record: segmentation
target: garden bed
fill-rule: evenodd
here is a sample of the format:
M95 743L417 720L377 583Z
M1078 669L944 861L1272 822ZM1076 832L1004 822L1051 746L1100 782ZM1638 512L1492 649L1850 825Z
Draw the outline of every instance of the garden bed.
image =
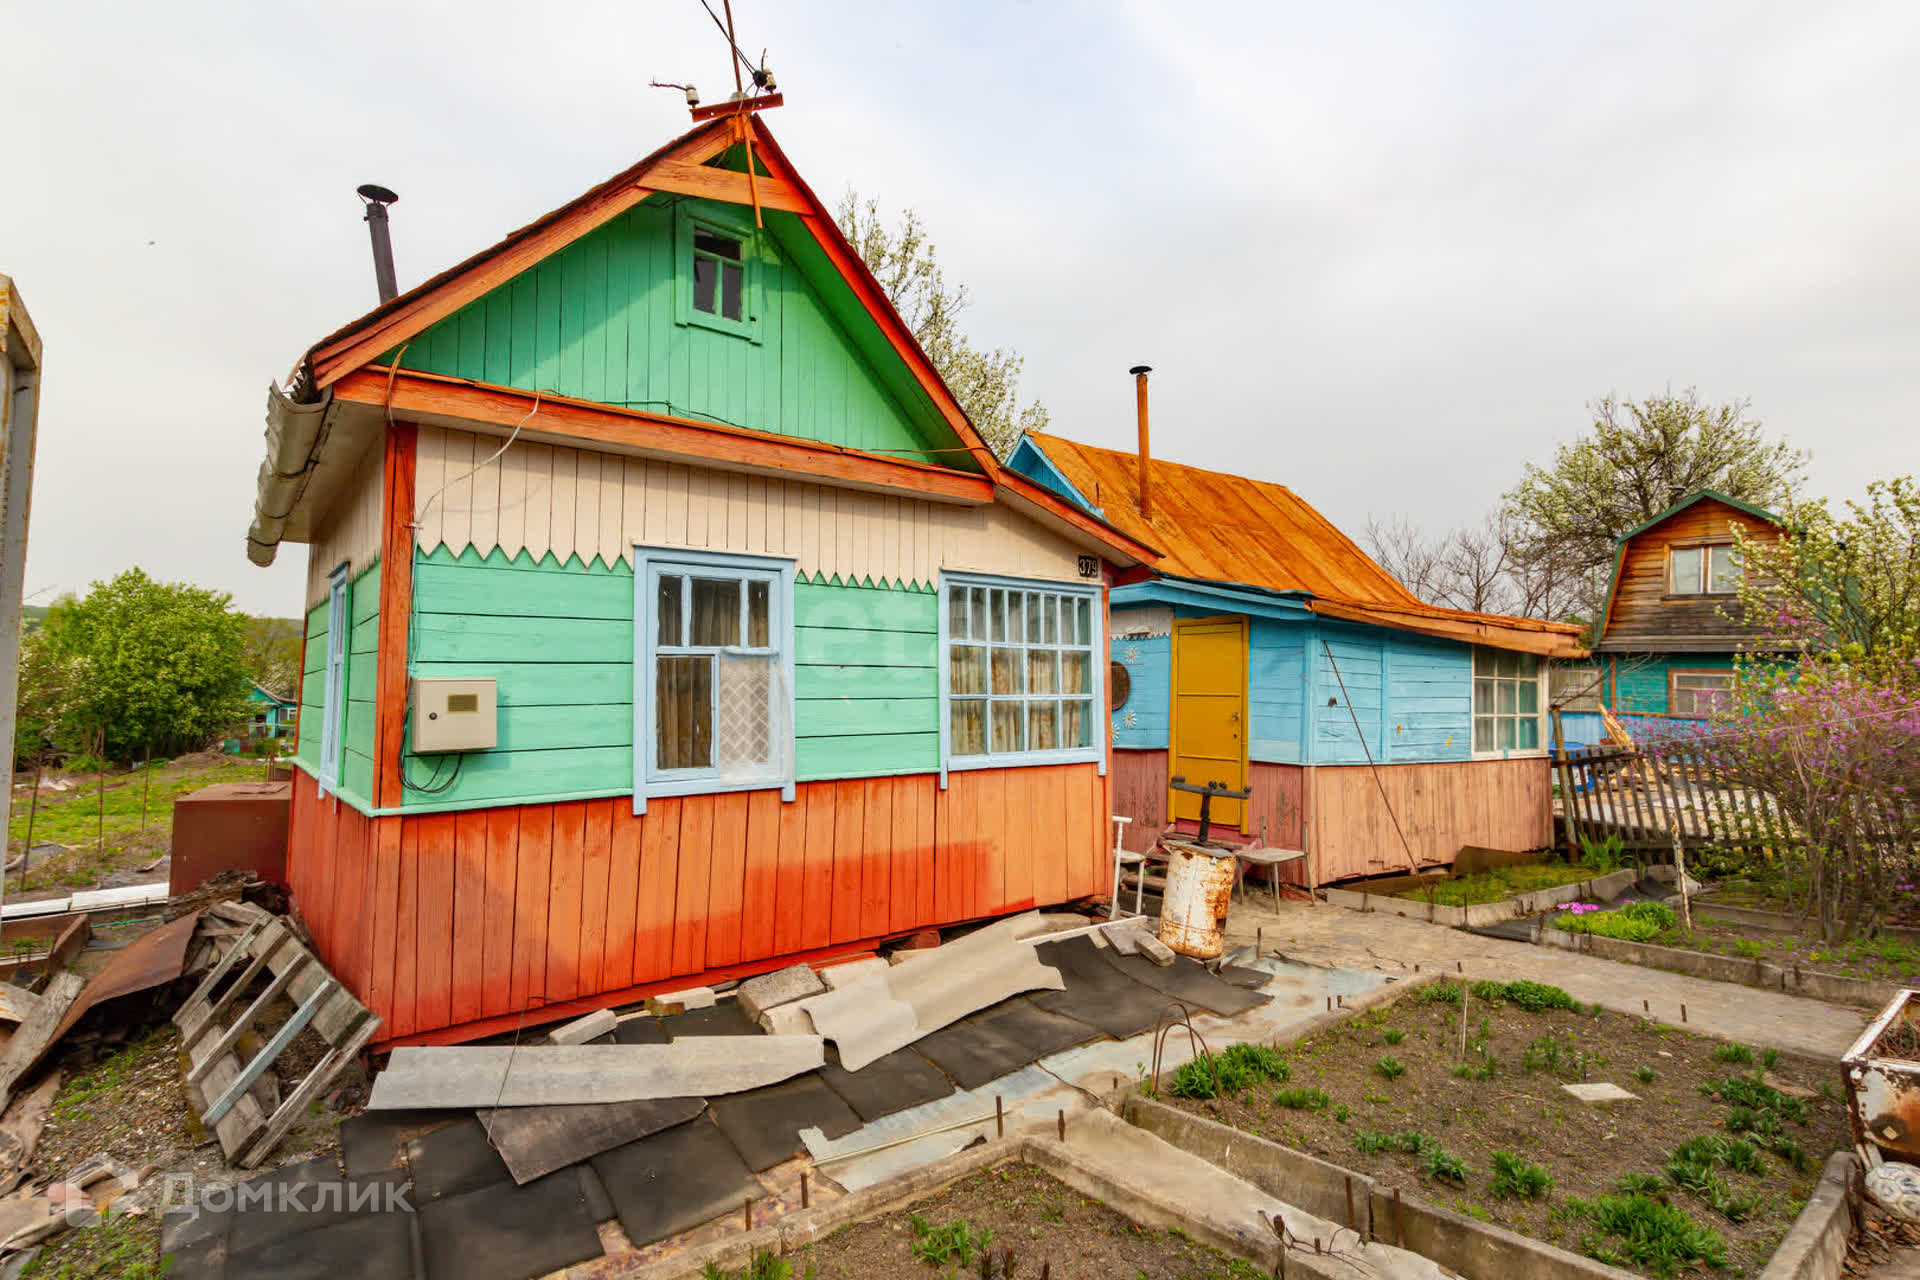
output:
M1571 901L1611 901L1636 883L1637 872L1630 868L1599 874L1583 866L1555 863L1495 868L1463 877L1428 880L1406 877L1345 888L1324 888L1321 893L1330 904L1366 911L1377 910L1457 927L1482 926L1541 912Z
M1523 1008L1514 1003L1564 1003L1564 993L1527 984L1503 991L1500 1001L1469 1000L1466 1057L1459 1055L1461 1014L1456 984L1440 982L1279 1051L1286 1080L1243 1078L1226 1097L1165 1099L1170 1104L1400 1187L1465 1216L1647 1275L1668 1274L1691 1267L1688 1252L1721 1260L1715 1275L1757 1275L1813 1191L1826 1156L1850 1141L1833 1067L1811 1067L1627 1016L1578 1008ZM1617 1083L1637 1098L1602 1106L1581 1103L1560 1086L1580 1081ZM1635 1225L1665 1225L1666 1259L1626 1243ZM1165 1094L1209 1090L1211 1077L1203 1066L1176 1077ZM1250 1058L1241 1076L1258 1075Z

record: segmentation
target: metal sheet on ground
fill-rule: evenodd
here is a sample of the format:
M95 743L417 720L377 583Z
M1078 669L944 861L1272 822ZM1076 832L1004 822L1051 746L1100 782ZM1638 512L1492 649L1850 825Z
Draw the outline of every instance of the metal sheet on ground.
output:
M409 1142L461 1119L465 1113L457 1111L418 1110L413 1111L366 1112L343 1121L338 1130L342 1162L348 1177L404 1168L404 1149Z
M524 1280L603 1255L603 1250L579 1170L565 1170L522 1186L510 1181L425 1205L418 1209L426 1280Z
M700 1098L676 1098L605 1104L491 1109L477 1113L477 1119L516 1182L521 1184L696 1117L707 1104Z
M1028 997L1037 1007L1082 1021L1120 1040L1152 1029L1168 1002L1165 994L1130 978L1103 958L1102 953L1088 937L1037 945L1036 950L1042 962L1058 969L1067 984L1061 992L1036 992Z
M1235 987L1207 971L1199 962L1183 956L1177 956L1173 965L1161 969L1143 956L1118 956L1111 949L1099 953L1101 958L1126 976L1163 994L1168 998L1211 1011L1224 1017L1234 1017L1269 1000L1264 994Z
M704 1117L595 1156L591 1163L616 1208L622 1228L634 1245L646 1245L703 1223L723 1213L739 1210L744 1200L761 1193L760 1184L719 1128Z
M225 1280L336 1280L349 1276L356 1280L413 1280L413 1264L409 1215L398 1211L364 1215L269 1241L247 1249L232 1249L230 1241L224 1269L200 1271L196 1274L219 1275ZM168 1275L191 1277L197 1273L192 1267Z
M820 1078L864 1120L871 1121L951 1095L957 1087L944 1073L910 1049L902 1049L884 1056L858 1071L848 1071L836 1061L831 1061L819 1071Z
M691 1010L662 1017L658 1023L668 1039L708 1036L757 1036L765 1034L756 1023L748 1019L735 1000L726 1000L706 1008Z
M769 1087L714 1099L711 1106L714 1121L753 1171L765 1170L805 1150L799 1135L802 1128L818 1127L829 1140L859 1129L862 1119L815 1074Z
M471 1114L450 1125L425 1134L407 1144L406 1159L413 1178L415 1206L443 1198L468 1193L482 1187L512 1180L508 1167L489 1142L485 1129Z

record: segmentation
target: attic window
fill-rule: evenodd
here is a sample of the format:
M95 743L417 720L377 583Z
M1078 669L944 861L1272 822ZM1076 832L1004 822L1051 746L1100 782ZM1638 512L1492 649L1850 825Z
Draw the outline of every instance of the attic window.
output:
M737 322L742 320L745 272L741 240L698 226L693 231L693 304L696 311Z
M1732 544L1712 544L1701 546L1670 548L1670 593L1676 595L1715 594L1734 594L1740 577L1740 567Z

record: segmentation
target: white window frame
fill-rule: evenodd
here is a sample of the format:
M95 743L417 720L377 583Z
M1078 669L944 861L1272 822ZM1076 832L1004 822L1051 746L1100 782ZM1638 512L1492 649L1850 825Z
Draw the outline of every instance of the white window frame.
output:
M1470 657L1470 677L1468 695L1469 729L1468 742L1473 759L1500 759L1542 757L1548 754L1548 663L1542 656L1476 645ZM1518 685L1525 677L1481 676L1479 665L1481 654L1493 655L1510 654L1535 664L1533 682L1535 689L1537 735L1535 747L1500 748L1497 744L1497 724L1500 719L1519 719L1520 712L1504 713L1498 711L1498 681L1511 679ZM1495 711L1485 714L1478 712L1475 703L1475 691L1478 681L1483 678L1495 679ZM1495 747L1483 750L1478 747L1477 725L1482 718L1495 722Z
M1711 714L1711 709L1680 711L1676 705L1677 696L1681 691L1678 681L1683 677L1706 677L1719 679L1725 682L1721 688L1713 690L1691 688L1685 691L1690 695L1731 692L1735 674L1731 669L1671 668L1668 672L1668 714L1688 718L1702 718Z
M321 709L322 730L316 794L321 797L337 792L344 747L347 657L350 647L348 631L350 627L348 564L342 563L333 570L329 579L328 640Z
M939 741L942 788L948 772L1070 763L1096 763L1103 777L1106 770L1106 746L1109 733L1105 671L1109 656L1100 588L1081 584L942 571L938 605L938 637ZM1039 644L983 641L987 648L1050 648L1058 652L1087 652L1089 656L1091 739L1089 746L961 756L953 753L951 737L951 662L950 593L954 587L981 587L1044 593L1089 602L1090 638L1086 644ZM986 740L991 747L991 725L989 721ZM958 639L958 643L972 643L971 637ZM1016 700L1028 701L1023 693Z
M1735 545L1731 541L1672 545L1668 546L1668 594L1676 596L1704 596L1725 597L1737 594L1737 585L1724 590L1714 590L1713 562L1716 551L1728 555L1736 584L1741 574L1741 568ZM1679 581L1674 555L1682 552L1699 552L1700 558L1697 577L1691 585L1684 585Z
M633 813L645 814L647 797L710 794L779 788L785 801L796 799L796 774L794 561L790 558L634 546L635 621ZM762 775L723 780L718 766L695 769L660 769L657 765L657 742L653 723L658 631L656 620L657 582L662 573L769 582L768 647L735 646L725 651L778 655L783 678L787 743ZM691 600L684 600L682 617L691 618Z

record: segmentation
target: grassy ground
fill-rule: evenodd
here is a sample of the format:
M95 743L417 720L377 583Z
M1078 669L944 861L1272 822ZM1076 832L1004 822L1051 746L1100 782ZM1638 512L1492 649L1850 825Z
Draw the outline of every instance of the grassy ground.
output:
M1597 875L1591 868L1560 863L1547 863L1496 868L1466 876L1447 879L1430 886L1397 894L1401 898L1450 906L1478 905L1503 900L1524 892L1582 882Z
M172 1267L159 1253L160 1221L152 1216L108 1215L83 1228L66 1232L48 1242L21 1273L21 1280L161 1280Z
M1467 1011L1467 1051L1461 1055L1459 986L1444 982L1263 1058L1245 1050L1237 1064L1222 1058L1224 1087L1216 1097L1170 1097L1173 1104L1402 1187L1457 1212L1650 1276L1705 1273L1729 1277L1757 1275L1811 1192L1826 1156L1849 1142L1837 1075L1636 1018L1571 1005L1557 988L1477 983ZM1636 1097L1600 1108L1576 1101L1561 1085L1581 1081L1616 1083ZM1212 1094L1212 1073L1183 1067L1169 1093Z
M101 842L101 784L97 774L71 777L72 790L42 794L33 821L33 843L66 845L64 852L29 859L24 886L18 873L9 878L8 890L88 887L110 872L136 869L168 853L173 801L179 796L213 784L264 780L265 762L203 753L155 765L149 778L140 770L106 774L104 838ZM25 849L31 777L15 790L7 844L9 861ZM146 820L142 827L143 794Z

